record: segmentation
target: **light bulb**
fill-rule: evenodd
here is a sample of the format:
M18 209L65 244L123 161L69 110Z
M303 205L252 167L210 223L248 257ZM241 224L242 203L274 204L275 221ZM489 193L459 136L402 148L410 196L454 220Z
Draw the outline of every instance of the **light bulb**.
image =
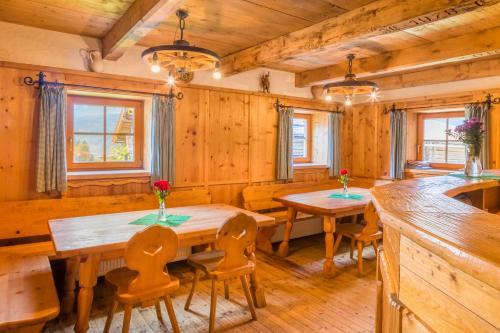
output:
M325 95L324 100L325 98L325 101L329 102L333 100L331 99L333 99L331 95Z
M161 69L161 68L158 61L158 56L156 52L153 55L152 64L150 68L150 70L154 73L159 73Z
M175 79L173 75L171 74L173 73L169 73L169 75L167 81L167 82L169 86L173 86L175 82Z
M352 101L350 96L345 96L345 100L344 105L346 106L350 106L352 105Z
M220 62L216 62L215 65L215 67L212 75L214 79L218 80L221 79L222 75L220 71Z
M372 101L376 101L378 99L378 95L377 91L373 90L370 94L370 98Z
M150 68L150 70L154 73L159 73L161 70L160 66L157 64L152 64Z
M222 75L220 71L216 69L212 74L213 79L214 79L218 80L222 78Z

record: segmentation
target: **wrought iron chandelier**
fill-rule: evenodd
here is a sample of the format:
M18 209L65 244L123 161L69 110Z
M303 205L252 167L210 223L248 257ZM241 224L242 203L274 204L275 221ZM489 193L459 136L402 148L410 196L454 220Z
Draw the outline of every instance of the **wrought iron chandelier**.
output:
M326 94L325 96L325 100L330 101L333 99L333 95L344 95L344 104L348 106L352 105L352 100L355 95L360 95L369 94L373 101L377 98L377 92L379 89L378 85L374 82L365 80L357 80L355 74L352 73L352 62L356 56L354 54L350 54L347 56L348 62L348 72L345 77L344 81L326 84L323 88Z
M190 72L213 69L213 76L216 80L221 78L220 67L220 56L216 53L210 50L204 48L192 46L184 38L185 20L188 16L188 12L184 10L177 10L176 14L179 20L180 39L176 40L170 45L161 45L152 47L145 50L142 54L143 60L149 65L152 72L157 73L163 70L168 71L169 75L168 83L173 86L174 75L182 75Z

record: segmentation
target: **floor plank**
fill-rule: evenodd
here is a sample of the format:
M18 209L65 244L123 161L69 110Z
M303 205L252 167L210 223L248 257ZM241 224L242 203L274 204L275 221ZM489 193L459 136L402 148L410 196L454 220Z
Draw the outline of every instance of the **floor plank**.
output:
M219 285L217 310L216 331L222 332L373 332L375 316L375 253L371 247L364 249L364 276L358 277L355 260L349 258L347 242L343 243L335 260L337 272L333 279L324 279L322 273L322 266L324 254L323 235L317 235L291 241L290 255L286 258L258 253L258 267L261 282L266 289L267 307L257 310L258 321L252 321L239 281L231 281L230 286L230 300L225 300L223 296L223 285ZM193 299L190 311L184 311L183 306L189 290L192 274L185 262L171 264L168 269L181 280L181 287L172 299L180 328L182 332L206 332L208 328L208 321L210 298L210 281L202 279ZM162 302L163 324L158 321L154 307L133 310L130 332L151 333L172 331L166 310ZM95 289L95 298L91 313L90 332L102 332L106 318L107 308L112 296L112 289L100 279ZM47 324L44 333L61 333L72 332L76 317L72 314L64 318L57 318ZM118 308L110 332L121 332L123 309Z

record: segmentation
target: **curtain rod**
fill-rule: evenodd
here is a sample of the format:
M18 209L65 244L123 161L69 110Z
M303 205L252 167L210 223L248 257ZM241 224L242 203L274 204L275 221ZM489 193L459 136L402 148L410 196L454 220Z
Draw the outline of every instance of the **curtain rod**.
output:
M279 99L277 98L275 103L273 103L273 105L278 111L278 108L297 108L306 110L322 112L335 113L339 113L344 114L344 111L340 111L340 110L337 103L336 106L336 110L319 109L315 108L300 107L300 106L287 105L279 103Z
M63 83L55 81L46 81L46 76L44 72L40 72L37 74L38 80L34 80L31 76L24 77L23 81L25 85L32 86L38 84L38 89L46 85L56 85L79 88L87 88L91 89L109 91L131 93L135 94L150 95L155 95L162 96L170 98L175 98L179 100L183 99L183 93L179 91L176 95L173 91L173 87L171 86L168 94L155 93L151 93L142 91L129 90L125 89L113 88L102 87L86 85L76 84Z
M485 100L483 102L461 103L456 103L444 104L440 106L443 107L451 107L455 106L462 107L466 104L478 104L483 103L487 104L489 109L490 109L493 104L500 104L500 97L498 97L494 98L489 92L486 96ZM430 107L422 106L414 106L406 107L401 109L397 109L395 104L392 104L391 108L389 108L385 107L383 113L386 114L392 112L400 112L410 110L421 109L425 109Z

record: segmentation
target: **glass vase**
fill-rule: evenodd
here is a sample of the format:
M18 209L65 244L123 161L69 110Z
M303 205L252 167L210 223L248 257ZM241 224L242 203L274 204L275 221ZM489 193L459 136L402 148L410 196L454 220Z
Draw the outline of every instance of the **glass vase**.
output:
M343 183L343 194L346 198L348 195L348 182L347 178L346 178Z
M160 198L159 203L159 208L158 217L158 221L163 222L167 221L167 216L165 204L165 200L161 200Z
M480 177L482 174L483 168L482 170L482 165L481 161L479 157L479 153L480 149L475 149L475 147L469 144L466 148L466 162L464 172L465 176L474 177Z

